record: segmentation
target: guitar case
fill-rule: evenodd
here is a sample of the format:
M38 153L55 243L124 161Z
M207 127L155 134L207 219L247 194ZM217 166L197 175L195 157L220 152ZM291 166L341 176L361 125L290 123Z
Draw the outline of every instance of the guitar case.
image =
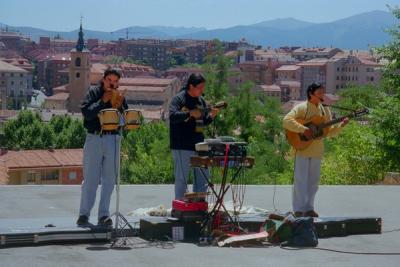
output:
M349 235L366 234L380 234L382 230L382 219L375 217L322 217L318 218L314 218L314 224L316 228L318 236L322 238L326 237L345 236Z

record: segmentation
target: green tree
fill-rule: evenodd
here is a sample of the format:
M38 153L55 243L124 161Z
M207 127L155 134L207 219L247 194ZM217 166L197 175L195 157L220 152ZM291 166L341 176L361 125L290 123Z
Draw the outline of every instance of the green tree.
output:
M400 77L399 73L400 69L400 25L398 24L387 31L392 35L392 40L386 45L376 50L385 58L387 62L383 70L383 78L382 82L384 91L388 94L383 101L381 101L373 113L372 124L374 132L377 137L378 149L380 149L382 154L382 167L388 170L396 171L400 171L400 121L399 117L400 107ZM398 19L400 19L400 9L396 7L397 8L391 8L393 15Z
M354 110L363 108L367 107L372 109L376 107L385 99L386 95L384 92L375 86L371 85L364 86L353 86L342 89L338 92L341 98L336 105L346 107ZM348 113L348 111L335 110L338 112L343 113Z
M55 144L54 142L55 148L83 148L86 133L81 120L73 119L69 116L54 116L49 123L53 130L56 135Z
M53 145L55 137L54 133L52 129L49 125L45 125L40 118L39 114L24 110L20 112L15 120L11 120L6 122L4 126L5 147L8 149L40 149L51 148Z
M224 101L229 102L228 97L229 90L228 82L228 78L231 74L230 69L233 64L232 60L224 55L222 44L219 40L213 40L214 44L216 48L215 53L212 53L206 56L205 62L202 66L206 80L205 97L209 102L214 104L220 101ZM227 135L234 126L227 120L229 109L227 110L221 110L220 114L215 118L212 126L206 132L208 136L216 136Z
M131 183L160 184L158 183L172 183L174 180L172 168L172 158L169 146L169 132L167 127L163 121L158 123L144 123L139 130L129 132L123 140L122 151L122 156L121 177L124 182Z
M85 136L85 130L81 120L73 119L69 116L54 116L49 123L44 123L38 113L24 110L19 113L16 119L8 121L4 124L4 135L1 142L1 145L8 149L37 149L60 148L79 148L83 147Z
M326 184L373 184L380 180L384 172L380 162L381 154L377 148L376 137L372 128L368 125L364 125L356 121L352 121L343 129L341 134L334 138L329 138L325 141L330 150L326 154L323 161L321 175L321 183Z
M400 25L398 24L393 27L386 30L392 37L392 40L387 44L383 46L376 49L378 53L382 55L387 62L385 65L383 72L383 86L385 90L389 95L393 95L399 98L400 96L400 77L399 73L400 65ZM388 6L397 20L400 20L400 8L396 7L392 8Z

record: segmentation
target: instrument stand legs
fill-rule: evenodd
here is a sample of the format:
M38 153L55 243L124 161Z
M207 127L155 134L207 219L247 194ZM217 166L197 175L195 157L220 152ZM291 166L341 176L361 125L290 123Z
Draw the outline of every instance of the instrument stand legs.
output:
M201 231L202 231L207 228L209 228L206 230L212 230L213 225L209 225L209 223L213 224L219 215L219 214L223 209L225 212L229 222L233 225L235 225L235 221L229 213L224 204L224 197L230 187L229 183L226 188L225 186L225 182L221 183L224 185L221 188L219 193L215 192L214 186L208 177L204 175L203 170L201 170L209 186L210 189L211 187L212 192L216 198L216 201L213 208L208 214L201 226ZM225 167L223 181L226 181L226 173L227 169ZM230 182L232 183L236 178L237 172L232 178ZM239 227L238 225L238 229L243 230Z
M115 225L113 230L113 234L111 247L123 247L128 245L128 236L126 232L130 230L130 231L134 232L135 230L134 228L123 215L119 210L120 194L120 160L122 133L121 134L118 144L119 152L116 156L118 157L117 176L116 183L116 210L110 217L115 217Z

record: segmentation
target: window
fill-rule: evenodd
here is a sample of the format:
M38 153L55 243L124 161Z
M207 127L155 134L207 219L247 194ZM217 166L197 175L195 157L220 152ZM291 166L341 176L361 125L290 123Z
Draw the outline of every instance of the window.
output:
M78 71L76 74L76 78L79 78L80 77L80 73Z
M45 171L44 175L42 176L42 180L49 181L59 180L58 179L58 172L57 170L54 170L50 171Z
M77 173L75 171L71 171L70 173L69 171L68 178L70 180L76 180L77 178Z
M20 77L23 77L23 74L21 72Z
M34 184L36 181L36 173L33 171L29 171L27 174L26 183L29 184Z
M80 67L81 65L81 58L79 57L78 56L75 60L75 65L76 67Z

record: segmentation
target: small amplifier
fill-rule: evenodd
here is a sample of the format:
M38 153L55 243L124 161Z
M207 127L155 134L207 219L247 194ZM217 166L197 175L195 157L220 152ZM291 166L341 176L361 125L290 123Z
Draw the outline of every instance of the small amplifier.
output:
M204 220L208 210L208 203L204 201L198 202L186 202L182 200L173 200L172 203L172 207L171 216L185 222L201 221Z

